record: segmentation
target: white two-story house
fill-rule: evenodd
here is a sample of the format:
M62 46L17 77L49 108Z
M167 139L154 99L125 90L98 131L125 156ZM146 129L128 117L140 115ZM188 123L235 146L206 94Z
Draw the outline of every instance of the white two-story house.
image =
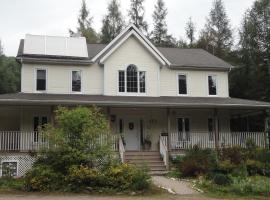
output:
M160 48L153 45L135 26L130 25L109 44L87 44L85 38L81 37L77 38L49 36L27 35L20 43L17 59L21 64L21 93L0 95L0 143L1 159L3 163L12 162L17 168L17 176L22 175L34 160L28 152L36 150L42 142L37 131L39 126L46 123L54 123L54 112L57 106L90 106L95 105L101 107L108 118L112 134L122 136L119 143L115 144L115 149L119 150L123 162L125 153L147 151L160 153L166 165L168 157L166 153L186 149L196 144L204 148L218 148L228 145L244 145L245 139L250 137L255 140L257 145L263 146L267 145L266 136L263 129L258 132L236 132L231 129L230 123L233 118L266 111L270 108L270 103L231 98L229 96L228 74L232 66L220 59L201 49Z

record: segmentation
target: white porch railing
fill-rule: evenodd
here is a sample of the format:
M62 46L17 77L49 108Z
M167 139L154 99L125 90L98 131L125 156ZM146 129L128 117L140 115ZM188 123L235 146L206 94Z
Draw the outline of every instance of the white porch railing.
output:
M22 152L31 151L36 151L42 148L47 148L49 147L49 143L44 136L44 135L38 132L32 132L12 131L0 131L0 151L4 152L9 151L18 151ZM99 138L99 142L102 144L106 144L109 140L112 144L112 150L114 151L118 151L118 140L119 136L115 135L101 134Z
M125 159L125 149L122 137L119 137L118 141L119 141L118 147L119 145L119 151L121 162L124 163Z
M178 132L176 133L171 133L170 136L170 141L171 149L175 150L180 149L187 149L191 148L195 145L197 145L201 147L202 148L215 148L215 137L214 133L202 132L194 132L184 133ZM246 142L248 139L252 139L258 147L263 147L263 148L267 147L267 137L266 133L262 132L220 132L218 135L218 143L219 147L226 147L235 146L246 147Z
M167 169L168 167L169 161L168 146L167 148L168 141L167 136L160 136L159 146L160 154L166 167Z

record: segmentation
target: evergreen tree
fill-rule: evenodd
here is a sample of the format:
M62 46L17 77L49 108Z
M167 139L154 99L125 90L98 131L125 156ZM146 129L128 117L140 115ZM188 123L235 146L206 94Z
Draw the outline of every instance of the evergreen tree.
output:
M101 31L101 42L103 43L107 43L114 39L121 31L123 28L124 24L124 20L121 13L119 8L120 6L117 0L112 0L108 6L108 13L104 18L102 22L103 23Z
M90 43L94 43L98 42L98 37L96 32L92 27L92 22L93 18L91 17L89 17L89 11L86 4L85 0L82 0L82 4L79 15L78 20L78 25L79 25L76 32L69 30L71 36L75 36L78 35L83 36L85 37L87 42Z
M270 101L270 74L269 76L270 68L270 9L270 0L256 0L251 9L246 12L244 17L240 31L240 47L239 54L241 62L240 66L232 70L230 74L230 92L232 96L242 98L247 98L259 100Z
M230 25L230 23L225 10L224 4L222 0L214 0L212 9L211 10L204 29L201 34L199 39L199 43L203 41L206 42L204 48L209 50L209 46L213 47L209 51L218 57L225 58L230 50L233 43L232 36L232 31Z
M152 38L151 38L154 44L158 46L162 46L166 41L168 35L167 32L167 28L166 17L168 13L163 0L157 0L157 4L155 5L155 9L153 14L154 28L153 32L152 33Z
M196 28L195 30L195 25L192 20L191 17L190 17L188 22L187 22L185 30L186 30L186 35L189 41L189 47L193 47L195 39L195 34Z
M143 4L144 0L131 0L130 10L129 10L128 14L130 18L130 23L132 23L138 27L140 29L146 33L147 33L148 29L148 25L146 21L144 19L144 9Z

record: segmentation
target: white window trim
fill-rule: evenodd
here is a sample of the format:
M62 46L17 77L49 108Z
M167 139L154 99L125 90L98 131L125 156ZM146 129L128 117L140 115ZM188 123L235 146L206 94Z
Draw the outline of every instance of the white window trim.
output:
M139 70L138 66L136 65L135 65L137 69L137 79L138 77L137 82L138 92L127 92L127 67L132 64L127 64L129 65L126 65L124 69L121 69L117 70L117 93L118 95L127 96L147 96L147 71L145 70ZM120 71L124 71L125 87L125 91L123 92L119 92L119 73ZM145 92L140 92L140 82L139 73L141 72L145 72Z
M38 67L34 69L34 88L35 86L34 91L36 93L47 93L48 89L48 68L44 67ZM46 84L45 83L46 90L37 90L37 70L45 70Z
M207 96L210 97L218 97L219 92L217 91L219 90L218 83L218 75L216 74L207 74L206 78L207 86ZM215 76L216 78L216 94L214 95L210 95L209 92L209 88L208 77L211 76Z
M187 73L177 73L176 80L177 78L177 95L180 96L190 96L189 86L188 75ZM186 77L186 88L187 86L186 90L187 88L187 93L185 94L179 94L179 75L185 75Z
M2 173L3 167L2 169L2 164L5 162L16 162L17 166L16 168L17 168L16 172L17 176L15 177L18 177L19 176L18 171L19 173L18 167L19 167L18 163L19 165L19 160L13 159L8 160L10 159L3 159L5 160L1 160L1 165L0 176L1 178L3 174Z
M83 94L83 74L81 69L71 69L70 74L70 94ZM81 76L81 91L80 92L76 91L72 91L72 72L74 71L79 71Z

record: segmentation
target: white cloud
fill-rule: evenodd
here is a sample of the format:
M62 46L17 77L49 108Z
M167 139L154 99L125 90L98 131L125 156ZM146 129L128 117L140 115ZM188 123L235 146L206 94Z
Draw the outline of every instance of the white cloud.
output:
M60 35L68 35L68 29L70 28L75 29L77 25L77 17L81 4L80 0L13 0L0 0L0 37L4 45L4 50L7 55L15 56L17 52L19 41L26 33L37 34ZM206 16L207 16L212 5L212 0L164 0L168 9L168 13L167 20L169 32L177 38L185 36L185 25L189 17L191 16L199 31L204 25ZM245 10L251 6L254 0L224 0L227 12L232 24L233 28L237 29L240 23ZM86 0L92 16L94 17L93 25L98 31L101 27L101 21L107 10L107 5L110 0ZM156 0L145 0L145 17L152 28L152 15ZM127 11L130 4L130 0L120 0L121 5L121 9L127 20Z

